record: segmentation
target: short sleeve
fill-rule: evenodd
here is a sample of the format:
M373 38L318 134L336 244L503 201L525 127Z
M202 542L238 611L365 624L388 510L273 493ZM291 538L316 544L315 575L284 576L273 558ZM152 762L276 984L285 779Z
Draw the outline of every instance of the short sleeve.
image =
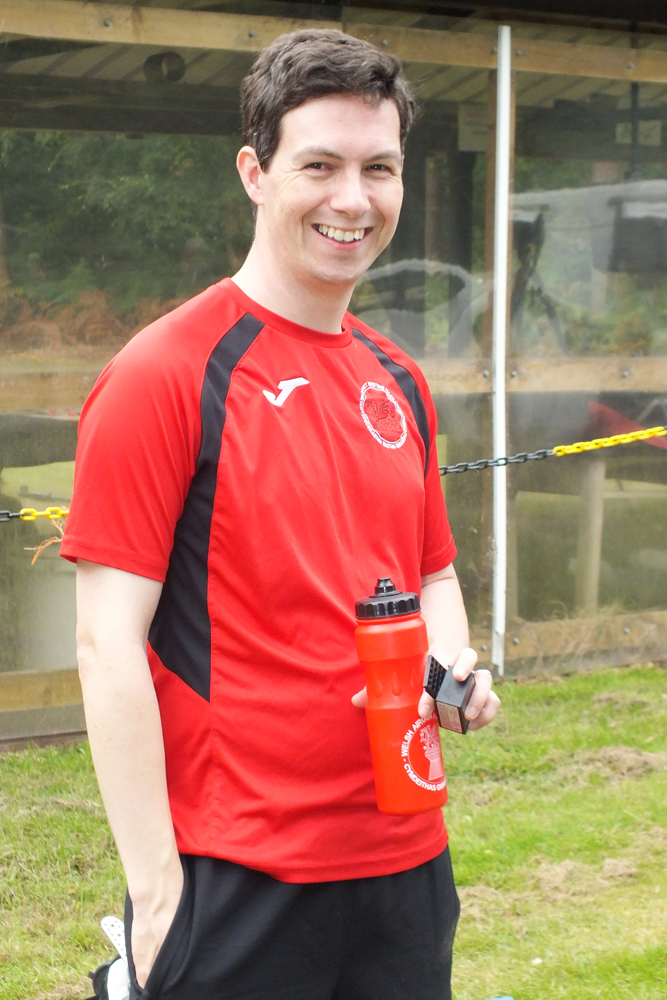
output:
M129 343L101 374L83 410L80 421L73 497L61 553L68 560L83 559L160 581L165 579L175 530L194 471L200 435L198 376L191 362L181 363L168 338L158 338L149 328Z

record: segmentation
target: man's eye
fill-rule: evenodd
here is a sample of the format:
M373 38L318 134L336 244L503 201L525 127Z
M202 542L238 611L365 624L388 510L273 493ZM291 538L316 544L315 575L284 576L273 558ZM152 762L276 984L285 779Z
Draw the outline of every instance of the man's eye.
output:
M321 170L326 168L326 164L318 161L311 163L307 164L307 169Z
M388 172L392 169L386 164L378 163L376 164L371 164L369 170L377 172Z

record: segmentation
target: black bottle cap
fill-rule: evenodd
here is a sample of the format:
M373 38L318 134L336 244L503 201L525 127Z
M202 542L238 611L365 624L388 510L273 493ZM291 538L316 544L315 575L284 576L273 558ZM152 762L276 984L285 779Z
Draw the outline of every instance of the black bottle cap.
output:
M372 619L385 618L414 613L420 610L420 601L416 593L398 591L390 578L380 578L377 583L374 595L356 603L356 618L361 619Z

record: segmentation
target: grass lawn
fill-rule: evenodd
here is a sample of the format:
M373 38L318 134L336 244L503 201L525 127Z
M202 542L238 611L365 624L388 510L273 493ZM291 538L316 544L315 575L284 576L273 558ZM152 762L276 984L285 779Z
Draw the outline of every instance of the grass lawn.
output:
M465 738L443 734L451 797L446 810L453 860L463 908L456 946L454 981L456 1000L477 1000L509 994L519 1000L607 1000L663 1000L667 994L667 670L654 666L588 673L560 680L503 684L501 717L492 728ZM0 1000L78 1000L91 994L84 974L110 954L98 923L103 914L122 912L123 879L100 804L87 745L32 750L0 757Z

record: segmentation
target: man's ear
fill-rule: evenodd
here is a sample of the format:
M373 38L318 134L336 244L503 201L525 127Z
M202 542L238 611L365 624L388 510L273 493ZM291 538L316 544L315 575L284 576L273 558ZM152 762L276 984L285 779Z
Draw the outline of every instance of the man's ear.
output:
M255 150L251 147L246 145L242 147L237 156L236 164L241 180L246 192L255 205L263 205L263 198L261 184L261 180L263 172L259 163Z

